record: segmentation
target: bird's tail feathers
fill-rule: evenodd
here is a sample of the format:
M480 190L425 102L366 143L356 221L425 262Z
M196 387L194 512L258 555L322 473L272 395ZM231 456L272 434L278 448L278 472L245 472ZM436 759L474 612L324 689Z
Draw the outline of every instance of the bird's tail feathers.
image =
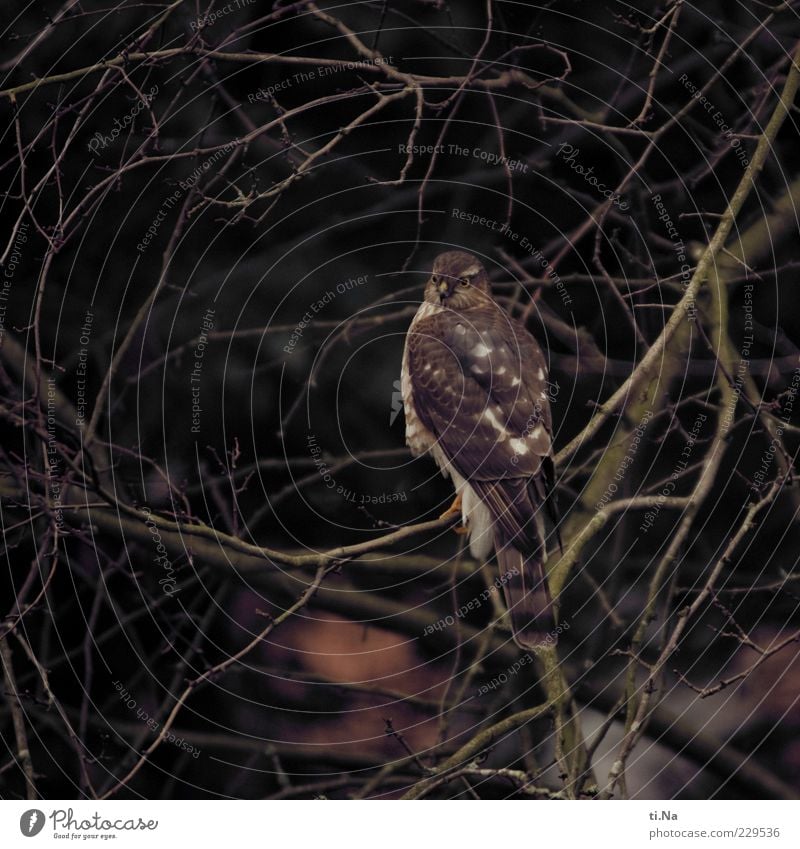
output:
M534 650L557 644L557 635L553 605L543 565L543 552L541 548L528 555L524 555L512 546L506 545L497 549L497 558L500 569L500 578L511 620L514 641L523 650Z

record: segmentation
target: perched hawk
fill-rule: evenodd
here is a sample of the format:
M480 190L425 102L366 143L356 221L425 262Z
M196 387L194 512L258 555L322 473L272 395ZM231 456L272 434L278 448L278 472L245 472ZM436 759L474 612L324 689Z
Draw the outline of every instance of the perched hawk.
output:
M545 555L543 509L552 509L549 497L553 481L551 418L548 401L546 363L538 344L521 323L508 314L493 300L487 274L479 259L467 252L451 251L437 256L424 293L424 300L410 325L404 349L401 384L405 412L407 444L415 456L429 451L443 474L452 478L458 495L450 511L460 510L473 557L483 562L495 548L516 644L527 650L555 639L554 613L543 567Z

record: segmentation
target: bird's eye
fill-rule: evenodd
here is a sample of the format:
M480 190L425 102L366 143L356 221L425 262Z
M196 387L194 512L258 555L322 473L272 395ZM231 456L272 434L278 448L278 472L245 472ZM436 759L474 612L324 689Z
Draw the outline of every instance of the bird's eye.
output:
M438 285L439 281L439 276L434 274L433 276L432 274L432 282L435 284L433 285Z
M469 285L469 279L465 277L461 277L459 282L461 286L465 286Z

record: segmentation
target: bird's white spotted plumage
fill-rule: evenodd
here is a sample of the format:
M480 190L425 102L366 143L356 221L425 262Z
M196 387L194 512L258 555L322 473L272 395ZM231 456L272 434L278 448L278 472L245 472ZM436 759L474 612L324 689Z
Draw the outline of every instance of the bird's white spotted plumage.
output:
M470 552L481 561L494 549L504 577L504 589L517 643L527 649L538 644L554 627L552 607L542 566L545 555L543 513L552 483L552 443L545 360L532 335L493 300L485 271L473 255L450 251L438 257L422 303L409 328L403 355L401 387L405 407L407 444L415 457L428 451L445 477L451 478L461 499L462 520L470 534Z

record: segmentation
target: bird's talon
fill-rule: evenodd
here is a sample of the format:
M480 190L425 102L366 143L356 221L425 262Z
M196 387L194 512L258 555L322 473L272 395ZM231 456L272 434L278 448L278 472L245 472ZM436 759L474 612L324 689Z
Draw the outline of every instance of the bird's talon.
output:
M461 513L462 496L458 494L448 509L440 515L439 519L443 519L450 518Z

